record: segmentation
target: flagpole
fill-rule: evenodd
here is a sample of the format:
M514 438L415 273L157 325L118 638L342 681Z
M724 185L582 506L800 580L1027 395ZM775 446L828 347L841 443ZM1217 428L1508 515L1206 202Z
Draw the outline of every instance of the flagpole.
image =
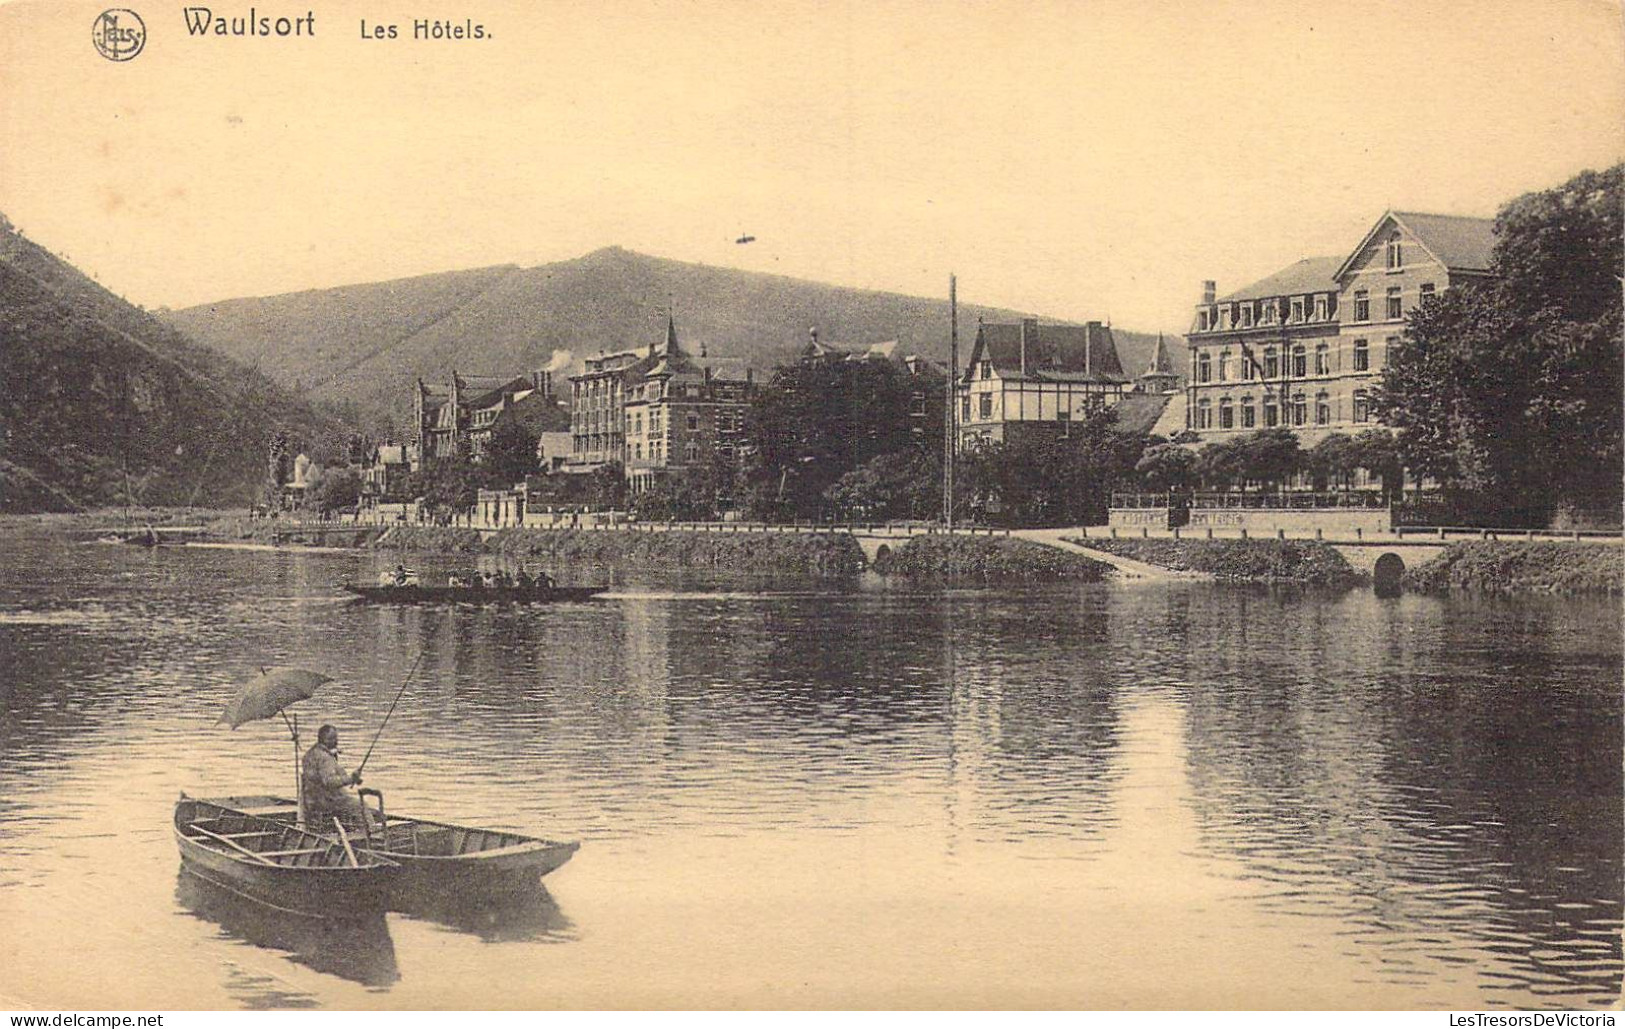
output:
M945 386L944 486L943 509L944 523L948 532L952 533L954 526L954 490L955 482L958 342L957 315L956 276L950 274L949 289L950 311L950 360Z

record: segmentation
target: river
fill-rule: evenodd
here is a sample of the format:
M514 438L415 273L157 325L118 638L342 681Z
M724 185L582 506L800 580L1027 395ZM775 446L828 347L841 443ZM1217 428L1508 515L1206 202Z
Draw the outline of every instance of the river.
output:
M393 554L97 546L6 531L0 554L0 1003L79 1008L980 1007L1589 1007L1617 1002L1621 984L1621 615L1617 602L1538 597L1449 599L1175 583L951 588L683 574L623 576L595 602L536 608L391 608L342 600L333 582L372 579ZM353 768L407 672L417 669L365 772L395 811L581 841L581 851L530 898L497 911L402 915L347 933L270 918L183 876L169 823L177 794L292 790L293 747L280 720L228 731L213 724L236 684L272 663L314 667L338 679L296 709L308 743L322 721L341 727L344 763ZM555 569L562 581L608 582L602 569ZM473 558L414 559L430 578Z

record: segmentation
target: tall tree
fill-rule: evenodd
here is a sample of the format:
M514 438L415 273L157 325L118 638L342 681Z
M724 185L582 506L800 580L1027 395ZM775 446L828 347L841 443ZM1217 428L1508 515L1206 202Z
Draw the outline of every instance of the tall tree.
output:
M1402 340L1391 351L1374 407L1385 422L1397 429L1400 454L1412 471L1478 496L1522 519L1539 519L1564 503L1616 506L1625 472L1621 434L1625 373L1621 278L1625 167L1583 173L1558 188L1521 197L1504 207L1497 218L1493 280L1434 298L1412 314Z

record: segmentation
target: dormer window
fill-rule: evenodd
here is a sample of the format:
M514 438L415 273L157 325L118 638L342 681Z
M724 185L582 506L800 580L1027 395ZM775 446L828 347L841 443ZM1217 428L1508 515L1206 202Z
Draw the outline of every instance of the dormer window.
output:
M1232 316L1231 305L1226 304L1219 307L1219 326L1221 330L1227 330L1231 327L1232 321Z
M1314 320L1318 322L1326 321L1328 317L1328 303L1326 295L1317 295L1314 299Z
M1245 303L1239 306L1239 327L1243 328L1247 328L1252 325L1253 317L1253 305L1250 303Z
M1204 332L1210 330L1210 314L1208 310L1204 308L1198 311L1198 331Z
M1304 301L1302 297L1292 297L1290 303L1290 320L1292 324L1301 323L1304 319Z

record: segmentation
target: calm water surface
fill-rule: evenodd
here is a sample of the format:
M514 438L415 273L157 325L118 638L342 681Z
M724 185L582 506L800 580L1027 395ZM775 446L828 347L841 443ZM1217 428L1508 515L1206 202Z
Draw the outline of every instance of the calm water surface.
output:
M1614 602L1426 598L1227 589L1200 584L900 590L872 580L814 586L734 576L642 578L593 603L533 609L394 609L340 600L334 580L373 577L388 555L101 547L11 533L0 549L0 1001L73 1008L707 1006L1427 1007L1590 1006L1615 1003L1621 988L1621 613ZM530 899L496 912L427 912L334 932L265 917L182 876L169 824L177 793L292 789L293 750L281 722L212 727L233 686L265 664L309 665L340 679L298 709L303 727L337 723L352 767L413 664L418 672L366 770L393 810L583 841L581 852ZM596 583L608 573L557 569L561 579Z

